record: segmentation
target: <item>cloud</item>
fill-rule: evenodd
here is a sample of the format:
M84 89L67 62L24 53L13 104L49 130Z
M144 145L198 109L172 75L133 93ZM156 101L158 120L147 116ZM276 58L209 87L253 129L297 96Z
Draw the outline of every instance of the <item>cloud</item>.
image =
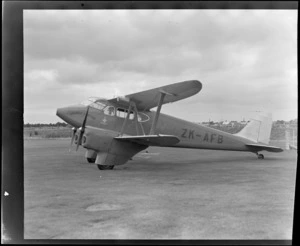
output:
M80 101L82 97L90 95L111 97L117 93L127 94L171 83L192 79L197 79L203 82L203 89L200 94L179 103L190 105L199 103L205 106L204 110L218 114L221 104L224 109L231 108L257 108L263 105L274 112L278 109L286 110L286 118L295 114L288 113L288 108L297 108L297 11L291 10L24 10L24 73L26 104L32 105L38 104L41 97L33 94L37 93L44 94L44 101L50 105L56 90L57 104L68 103L64 95L75 95L71 99ZM174 114L179 117L183 115L182 111L172 108Z

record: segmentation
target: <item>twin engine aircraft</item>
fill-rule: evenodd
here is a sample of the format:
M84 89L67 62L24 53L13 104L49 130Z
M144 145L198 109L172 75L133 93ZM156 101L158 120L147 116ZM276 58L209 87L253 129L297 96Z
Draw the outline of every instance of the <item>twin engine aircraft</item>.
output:
M139 152L151 146L221 150L253 152L260 159L264 159L263 154L259 154L260 151L279 152L284 151L280 148L269 145L272 122L271 116L262 116L257 120L251 120L238 134L232 134L180 119L164 114L160 113L163 104L169 103L184 99L198 93L202 88L202 84L197 80L191 80L172 84L124 96L110 99L98 98L92 98L80 104L57 109L57 115L66 122L74 127L72 129L73 132L71 144L75 141L77 151L80 144L86 151L85 157L89 163L95 163L100 170L113 169L115 165L120 165L124 164ZM153 107L157 107L157 111L150 111Z

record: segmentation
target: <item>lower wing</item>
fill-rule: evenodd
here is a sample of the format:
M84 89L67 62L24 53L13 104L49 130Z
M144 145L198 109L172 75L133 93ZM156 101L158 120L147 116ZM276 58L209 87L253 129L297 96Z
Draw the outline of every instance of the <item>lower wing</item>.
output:
M166 146L171 146L178 143L180 141L178 137L171 135L162 135L158 134L160 135L150 135L130 136L121 136L113 138L117 140L131 142L143 145L152 146L159 146L164 147L162 146L168 147Z

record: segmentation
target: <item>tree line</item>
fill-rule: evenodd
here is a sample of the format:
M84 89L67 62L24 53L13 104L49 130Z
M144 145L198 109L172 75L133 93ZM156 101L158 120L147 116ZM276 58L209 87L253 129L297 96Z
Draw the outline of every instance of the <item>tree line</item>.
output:
M70 126L66 123L62 122L58 122L56 123L50 123L46 124L42 123L34 123L36 124L28 123L24 124L24 127L65 127Z

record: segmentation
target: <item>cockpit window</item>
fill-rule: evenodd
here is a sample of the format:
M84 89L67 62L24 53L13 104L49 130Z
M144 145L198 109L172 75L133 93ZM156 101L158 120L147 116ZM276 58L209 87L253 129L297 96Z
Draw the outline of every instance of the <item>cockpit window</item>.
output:
M104 110L104 114L106 115L113 116L115 115L115 108L112 106L107 106Z
M83 102L79 103L85 106L89 106L92 102L89 100L84 100L86 101L81 101Z
M113 116L117 115L115 116L122 118L126 118L128 113L128 109L120 108L114 109L116 108L112 106L108 106L106 103L106 99L102 98L94 97L89 97L88 100L81 102L82 105L89 106L104 112L105 115ZM138 122L145 122L150 120L150 118L147 114L139 112L137 115ZM131 111L129 117L130 121L134 119L134 113L135 112Z
M91 103L90 106L99 110L101 110L107 105L105 105L101 103L97 103L99 102L95 103Z
M86 106L90 106L99 110L101 110L106 107L105 100L100 98L92 97L89 98L89 99L82 102L81 103L81 104Z

